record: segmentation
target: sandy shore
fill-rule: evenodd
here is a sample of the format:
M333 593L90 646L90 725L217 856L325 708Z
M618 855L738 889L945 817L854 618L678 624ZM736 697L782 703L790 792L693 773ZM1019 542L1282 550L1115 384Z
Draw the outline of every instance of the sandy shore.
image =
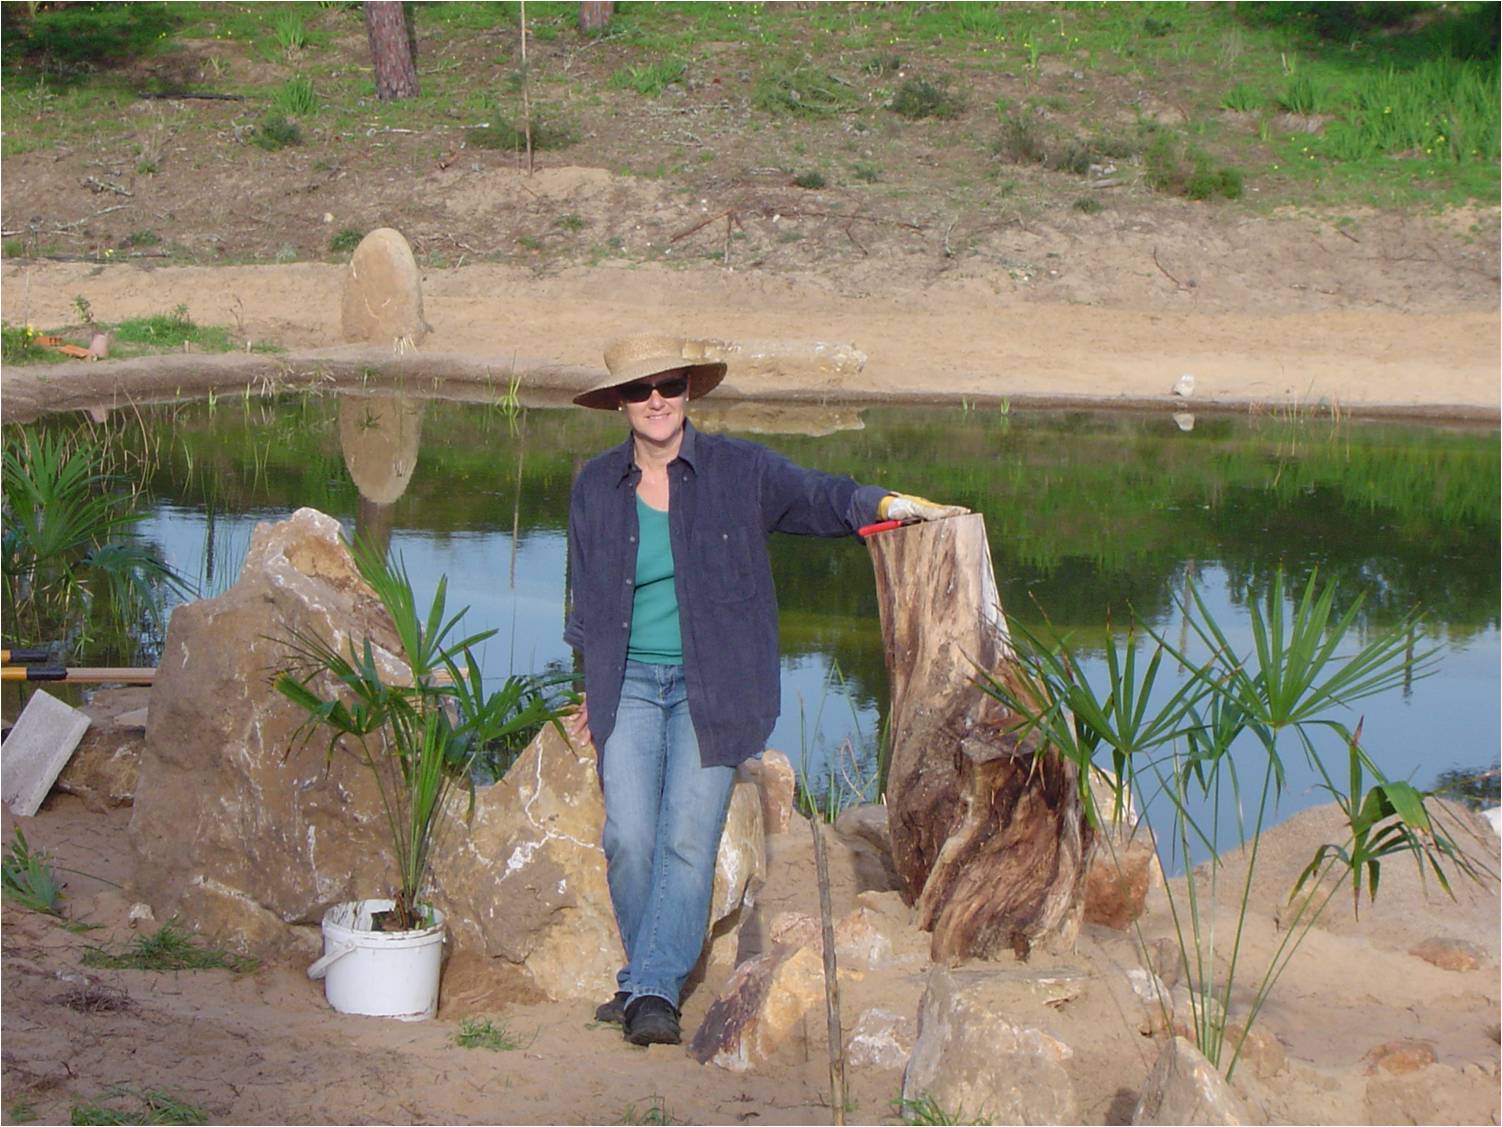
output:
M923 285L867 276L859 292L843 292L824 277L743 273L711 267L679 269L650 264L571 269L547 278L511 266L479 265L423 273L425 312L433 331L421 347L427 362L517 373L542 385L577 386L599 369L603 345L614 336L651 328L751 345L784 358L750 371L731 369L726 392L751 397L799 393L828 399L969 397L1107 405L1172 404L1171 388L1183 373L1194 374L1193 409L1325 406L1347 412L1497 420L1499 409L1499 316L1495 307L1399 310L1384 307L1268 309L1254 301L1241 311L1182 292L1117 305L1018 299L982 273L948 275ZM74 321L73 296L86 292L93 307L117 320L187 305L199 322L232 324L243 339L277 342L289 350L282 364L308 363L308 352L339 345L339 301L344 267L333 265L148 268L132 264L38 263L3 267L4 319L49 327ZM120 368L108 365L6 371L2 393L19 401L87 385L102 394ZM817 344L841 346L864 361L834 371L813 356ZM147 364L131 366L131 387L181 382L181 375L153 379Z

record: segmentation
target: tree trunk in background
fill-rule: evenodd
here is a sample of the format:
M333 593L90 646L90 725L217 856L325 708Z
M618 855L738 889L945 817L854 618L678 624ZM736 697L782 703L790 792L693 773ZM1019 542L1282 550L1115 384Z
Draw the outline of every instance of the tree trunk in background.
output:
M415 64L415 35L410 28L404 5L396 0L365 0L363 8L370 47L377 95L382 101L414 97L418 95L418 81Z
M613 0L581 0L579 7L579 26L581 31L589 32L603 30L607 25L613 11Z
M1078 934L1091 834L1078 796L1076 769L1053 753L1008 733L1015 715L975 684L980 669L1009 682L1018 674L997 594L983 517L973 514L875 534L870 541L891 690L890 759L886 795L894 860L905 900L916 907L920 926L933 932L933 959L988 957L1009 949L1024 959L1034 944L1070 948Z

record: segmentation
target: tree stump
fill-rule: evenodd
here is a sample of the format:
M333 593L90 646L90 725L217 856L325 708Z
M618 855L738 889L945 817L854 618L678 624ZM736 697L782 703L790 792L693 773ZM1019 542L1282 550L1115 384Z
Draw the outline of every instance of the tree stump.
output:
M1008 949L1025 959L1034 944L1070 948L1078 934L1091 833L1079 798L1077 770L1031 735L1022 740L1013 733L1018 717L977 684L981 671L1014 687L1022 683L999 601L982 515L972 514L890 530L869 538L891 690L889 767L886 796L894 859L905 901L917 908L919 925L933 932L932 955L936 961L991 956Z

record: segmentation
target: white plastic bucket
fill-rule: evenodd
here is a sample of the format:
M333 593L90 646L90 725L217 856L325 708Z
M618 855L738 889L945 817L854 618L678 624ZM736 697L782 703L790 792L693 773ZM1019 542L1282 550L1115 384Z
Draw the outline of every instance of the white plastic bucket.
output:
M444 914L433 909L434 926L418 930L378 932L370 930L373 916L395 906L389 898L340 903L327 910L321 923L325 954L307 969L310 979L324 979L327 1002L338 1012L415 1021L433 1017L436 1011L444 936Z

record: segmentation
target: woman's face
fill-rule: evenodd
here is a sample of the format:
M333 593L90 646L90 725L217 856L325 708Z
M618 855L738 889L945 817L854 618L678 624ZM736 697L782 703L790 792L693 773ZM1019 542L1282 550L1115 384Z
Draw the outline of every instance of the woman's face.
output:
M688 386L686 369L678 369L653 375L630 385L634 389L651 388L651 393L639 402L631 402L630 392L622 395L622 404L633 433L647 441L659 444L671 442L682 429ZM676 395L665 396L663 391L677 391Z

